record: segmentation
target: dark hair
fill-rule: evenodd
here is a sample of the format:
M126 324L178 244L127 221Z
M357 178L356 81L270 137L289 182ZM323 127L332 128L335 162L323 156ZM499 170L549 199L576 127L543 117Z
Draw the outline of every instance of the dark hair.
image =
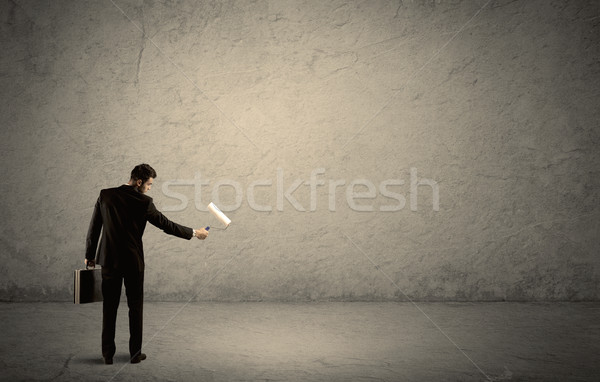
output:
M157 175L155 171L150 165L146 164L142 164L135 166L133 170L131 172L131 179L135 181L140 180L142 180L142 184L146 182L149 178L156 178Z

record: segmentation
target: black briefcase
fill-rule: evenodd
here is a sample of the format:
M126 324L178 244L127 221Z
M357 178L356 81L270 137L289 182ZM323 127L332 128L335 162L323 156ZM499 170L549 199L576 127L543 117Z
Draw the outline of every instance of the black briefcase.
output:
M101 269L82 269L74 271L74 303L79 304L103 301L102 288L101 289L102 279Z

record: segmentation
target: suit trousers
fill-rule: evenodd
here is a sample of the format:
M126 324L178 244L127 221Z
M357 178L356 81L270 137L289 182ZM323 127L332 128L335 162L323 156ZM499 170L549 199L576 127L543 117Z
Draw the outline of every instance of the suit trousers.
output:
M112 358L116 352L115 338L117 311L119 305L123 281L126 289L127 302L129 310L129 329L130 333L129 346L129 351L132 358L141 353L143 326L143 294L144 272L136 270L128 271L102 267L103 318L102 335L102 353L104 358Z

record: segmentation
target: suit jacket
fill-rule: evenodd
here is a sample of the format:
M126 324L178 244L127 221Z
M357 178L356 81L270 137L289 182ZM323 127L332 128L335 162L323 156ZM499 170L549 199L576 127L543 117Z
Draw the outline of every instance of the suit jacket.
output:
M147 221L166 233L189 240L193 237L193 229L172 222L156 209L152 198L135 190L133 186L123 185L119 187L100 190L100 195L95 205L86 240L86 259L93 260L97 257L97 261L102 267L143 271L144 267L144 256L142 238ZM101 231L102 232L100 244L96 252Z

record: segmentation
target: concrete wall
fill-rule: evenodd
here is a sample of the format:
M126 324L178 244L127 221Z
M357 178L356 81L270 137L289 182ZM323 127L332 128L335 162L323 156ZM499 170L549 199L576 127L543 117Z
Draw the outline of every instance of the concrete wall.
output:
M73 270L82 267L87 227L99 189L124 184L134 165L145 162L157 169L158 177L150 195L170 219L196 228L219 223L202 208L216 196L234 223L225 231L212 230L206 242L181 240L166 235L149 225L145 234L147 300L406 300L405 294L419 300L597 300L600 296L599 224L600 9L595 1L219 1L2 1L1 5L0 114L1 121L0 300L71 300ZM348 199L346 192L354 191L367 198Z

